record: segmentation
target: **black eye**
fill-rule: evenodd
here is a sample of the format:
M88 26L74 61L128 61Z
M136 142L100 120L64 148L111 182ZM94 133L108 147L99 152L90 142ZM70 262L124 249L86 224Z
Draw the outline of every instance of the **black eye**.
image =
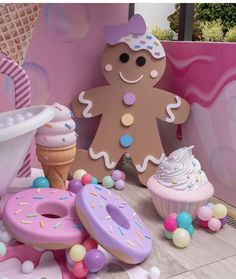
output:
M141 56L136 59L136 64L141 67L145 65L146 61L145 57Z
M123 63L124 63L128 62L129 58L129 55L126 53L122 53L119 58L121 59L119 60Z

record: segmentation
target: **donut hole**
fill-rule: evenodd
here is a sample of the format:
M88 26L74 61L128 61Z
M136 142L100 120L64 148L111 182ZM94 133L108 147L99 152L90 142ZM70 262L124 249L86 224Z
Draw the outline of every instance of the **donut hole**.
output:
M56 219L65 217L67 215L67 211L65 207L62 205L55 203L48 203L46 202L39 205L38 206L36 210L41 216L52 219Z
M117 224L123 228L128 230L130 228L130 224L128 219L120 209L115 206L111 204L107 204L106 207L106 209L108 213L111 217Z

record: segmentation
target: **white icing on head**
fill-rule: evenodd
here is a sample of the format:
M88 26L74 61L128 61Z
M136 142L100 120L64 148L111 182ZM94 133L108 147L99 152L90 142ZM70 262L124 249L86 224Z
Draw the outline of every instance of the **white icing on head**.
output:
M189 147L184 147L177 150L173 152L166 158L160 164L157 172L155 176L159 183L166 187L171 188L177 190L193 190L204 185L208 180L206 174L201 170L201 166L199 162L192 153L193 146Z
M133 51L146 50L156 59L160 59L164 57L165 57L165 52L163 47L159 40L153 35L149 33L145 33L142 35L137 35L131 34L121 37L121 39L117 42L120 43L126 43Z

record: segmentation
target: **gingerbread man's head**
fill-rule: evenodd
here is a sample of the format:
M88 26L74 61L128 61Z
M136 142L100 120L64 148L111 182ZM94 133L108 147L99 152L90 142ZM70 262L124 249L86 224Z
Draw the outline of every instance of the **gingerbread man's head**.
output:
M143 18L139 15L135 15L130 20L128 24L124 24L118 27L108 26L105 29L105 35L108 43L105 48L102 57L102 70L105 77L108 82L113 85L116 84L122 85L123 84L127 86L136 85L154 86L161 78L164 72L166 63L165 52L160 42L152 34L146 33L146 26Z

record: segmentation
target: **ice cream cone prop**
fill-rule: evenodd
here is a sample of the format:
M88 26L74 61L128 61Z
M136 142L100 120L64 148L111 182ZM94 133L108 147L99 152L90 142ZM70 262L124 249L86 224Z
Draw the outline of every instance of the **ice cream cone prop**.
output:
M38 159L40 162L44 171L45 177L47 177L50 183L51 187L61 189L66 189L66 182L70 166L74 159L76 154L76 142L77 136L75 132L75 122L71 119L72 117L71 111L66 107L57 103L53 105L55 112L55 116L53 120L42 127L38 129L36 136L36 141L37 145L36 152Z
M49 148L38 145L37 144L36 152L38 159L40 162L42 166L45 175L48 179L50 182L51 187L56 188L62 189L66 189L66 183L69 170L70 166L73 161L75 157L76 151L76 146L75 144L73 145L68 147L56 148Z
M0 47L3 53L4 53L11 59L17 63L21 65L23 64L28 47L31 40L34 29L40 13L41 8L40 4L15 3L11 4L0 5Z

